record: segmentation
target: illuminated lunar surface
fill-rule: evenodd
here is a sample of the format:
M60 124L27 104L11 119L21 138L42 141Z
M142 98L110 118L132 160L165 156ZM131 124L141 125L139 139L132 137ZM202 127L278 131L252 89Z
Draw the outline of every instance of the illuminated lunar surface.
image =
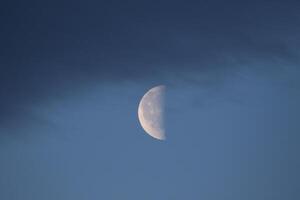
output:
M161 140L165 140L166 138L164 124L164 102L165 90L165 86L161 85L153 88L148 91L142 98L139 104L138 111L138 117L141 125L146 132L151 136L157 139Z

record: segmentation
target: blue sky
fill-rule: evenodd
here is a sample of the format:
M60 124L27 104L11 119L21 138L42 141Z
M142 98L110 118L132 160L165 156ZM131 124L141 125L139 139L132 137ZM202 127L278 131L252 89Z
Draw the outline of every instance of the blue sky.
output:
M3 3L1 14L0 83L0 200L36 200L137 199L150 200L154 199L259 200L297 200L300 196L298 188L299 172L300 93L299 30L300 25L299 2L224 2L220 1L202 2L188 2L172 1L156 2L132 1L128 2L92 1L84 2L78 1L29 2ZM155 140L144 132L137 118L138 102L150 88L162 84L166 85L166 141Z
M25 128L17 130L21 136L13 139L7 136L6 142L1 145L1 184L3 189L0 196L5 199L159 199L200 199L277 199L297 197L298 157L299 125L296 120L299 116L299 93L297 89L288 87L295 80L280 78L284 83L278 82L278 78L291 73L284 71L271 77L247 70L242 70L238 76L231 77L220 85L199 87L189 83L170 81L167 91L166 108L167 140L162 142L154 139L146 134L139 125L137 117L137 106L142 95L154 84L150 81L140 85L134 82L125 82L121 84L91 85L66 96L50 101L32 105L30 109L33 116L41 121L32 120Z

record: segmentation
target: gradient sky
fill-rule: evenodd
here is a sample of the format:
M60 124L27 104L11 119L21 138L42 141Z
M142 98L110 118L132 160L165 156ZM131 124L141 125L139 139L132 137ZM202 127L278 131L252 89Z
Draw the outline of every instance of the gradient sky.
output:
M300 148L300 4L296 1L137 1L29 1L0 2L0 200L85 200L94 199L117 200L177 200L188 199L223 200L300 200L300 160L299 156ZM141 98L148 89L161 84L166 85L166 141L155 140L144 132L137 119L137 107Z

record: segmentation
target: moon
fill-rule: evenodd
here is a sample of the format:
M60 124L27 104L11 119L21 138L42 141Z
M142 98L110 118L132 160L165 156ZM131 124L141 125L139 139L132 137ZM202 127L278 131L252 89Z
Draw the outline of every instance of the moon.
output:
M151 136L157 139L161 140L165 140L166 138L164 124L164 101L165 91L166 87L164 85L161 85L154 87L147 92L142 98L139 104L138 111L138 117L141 125L145 131L147 133Z

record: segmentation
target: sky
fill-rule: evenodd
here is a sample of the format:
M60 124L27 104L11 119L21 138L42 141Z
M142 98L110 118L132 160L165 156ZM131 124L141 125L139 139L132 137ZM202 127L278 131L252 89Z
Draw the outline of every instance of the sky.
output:
M300 196L299 188L300 116L300 3L296 1L223 1L219 0L205 1L77 1L28 1L0 2L0 200L76 200L99 199L113 200L117 199L172 200L190 199L223 200L298 200ZM165 113L166 141L157 140L146 134L139 123L137 115L138 105L142 97L148 90L158 85L166 85Z

